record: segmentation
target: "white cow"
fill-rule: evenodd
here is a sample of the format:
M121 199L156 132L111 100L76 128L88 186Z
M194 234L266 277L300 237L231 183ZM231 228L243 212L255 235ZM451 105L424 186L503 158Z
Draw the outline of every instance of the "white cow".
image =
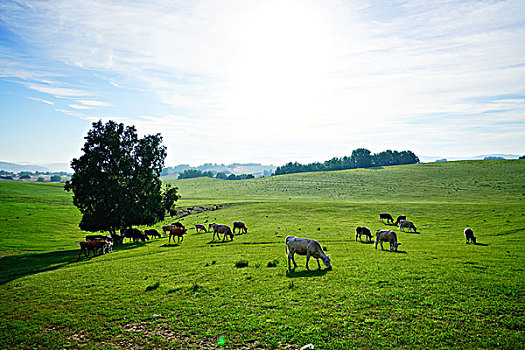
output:
M469 244L469 240L475 244L476 244L476 237L474 237L473 230L470 228L465 228L464 233L466 240L466 244Z
M401 231L405 231L402 229L407 228L408 228L409 233L411 228L414 232L417 232L417 228L416 227L412 221L404 220L400 220L399 224L399 228Z
M381 245L382 250L384 250L383 247L383 241L391 243L390 244L390 250L393 251L391 250L397 251L398 246L402 244L397 242L397 236L395 232L391 230L382 230L378 229L376 232L376 237L374 245L374 248L377 249L377 244L380 243Z
M288 258L288 262L289 270L291 270L290 261L293 261L295 269L297 265L294 258L294 254L305 255L307 256L306 261L306 268L309 269L308 264L310 257L314 257L317 261L319 269L321 268L319 261L320 258L329 270L332 268L330 259L330 255L326 255L322 249L321 245L316 241L312 239L304 238L300 238L292 236L286 236L286 251Z

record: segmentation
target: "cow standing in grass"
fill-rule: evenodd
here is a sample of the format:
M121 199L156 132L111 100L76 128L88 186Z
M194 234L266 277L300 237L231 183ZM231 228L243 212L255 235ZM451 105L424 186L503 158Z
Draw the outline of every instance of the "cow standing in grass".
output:
M291 270L290 261L293 261L295 269L297 266L294 257L295 252L299 255L306 255L306 267L309 271L308 263L311 256L316 259L318 264L318 268L321 268L319 261L320 258L328 269L332 269L330 255L326 255L323 250L320 244L316 240L305 238L300 238L292 236L287 236L285 241L286 243L286 251L288 259L288 264L289 270Z
M472 243L476 244L476 237L474 237L473 230L469 228L465 228L464 233L466 240L466 244L469 244L469 241L474 242Z
M408 232L410 232L411 228L415 233L417 232L417 228L416 227L412 221L405 220L401 220L399 224L399 229L402 231L404 231L404 228L408 228Z
M199 233L199 231L201 231L208 232L205 226L201 224L195 224L195 228L197 233Z
M402 220L406 220L407 219L406 215L402 215L398 216L394 224L396 226L400 225L399 224Z
M357 240L358 236L361 242L362 242L361 236L364 234L368 241L369 241L372 239L372 235L370 229L367 227L357 227L356 230L356 242Z
M161 238L161 234L155 229L147 229L149 230L145 230L144 233L146 236L151 237L149 236L154 237Z
M223 237L223 242L226 238L226 236L230 236L231 241L233 241L234 234L229 226L213 223L209 225L211 226L209 227L213 228L213 236L212 240L215 240L215 235L217 235L217 238L220 239L220 236L221 232L224 236Z
M380 222L384 222L385 219L387 223L393 224L394 222L393 218L390 214L386 213L380 213Z
M187 233L187 230L184 228L173 226L169 226L169 227L168 231L170 232L169 235L169 244L171 241L172 236L174 240L175 236L178 240L177 243L181 243L183 240L183 235Z
M401 243L397 243L397 236L395 232L391 230L382 230L378 229L376 232L376 237L374 245L374 248L377 249L377 246L379 242L381 245L382 250L384 250L383 247L383 242L389 242L390 244L390 250L397 251L398 247Z
M238 229L238 232L242 232L247 233L247 228L244 222L239 222L237 221L233 223L233 233L235 233L235 230Z
M93 241L77 242L75 243L79 245L80 245L81 250L80 250L78 259L80 259L82 252L84 252L85 256L88 257L90 251L93 251L93 256L96 256L98 251L103 251L104 249L107 245L108 241L104 240L91 240Z

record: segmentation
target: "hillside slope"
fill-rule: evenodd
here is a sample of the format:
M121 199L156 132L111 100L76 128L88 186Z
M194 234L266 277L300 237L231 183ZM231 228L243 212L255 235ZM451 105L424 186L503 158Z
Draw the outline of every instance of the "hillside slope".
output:
M184 198L178 206L231 203L220 210L199 212L180 218L167 218L154 229L179 220L190 230L179 244L164 238L137 244L127 241L109 254L88 258L81 256L74 242L86 235L77 228L80 216L62 185L0 182L0 343L4 348L73 349L215 349L223 336L226 349L297 349L310 342L317 349L381 348L386 349L453 349L520 349L525 341L525 269L525 219L523 161L493 161L421 165L296 175L241 181L219 181L206 179L174 181ZM330 256L334 270L319 269L313 257L306 270L304 256L295 255L299 267L288 272L284 241L288 235L317 239ZM354 239L356 226L394 230L401 244L398 252L373 248L373 243ZM196 233L194 225L215 222L229 225L238 220L246 222L248 234L237 234L232 241L212 240L212 233ZM417 232L401 232L397 227L380 222L378 213L405 214L417 225ZM463 229L468 226L473 229L479 244L465 244Z
M356 169L340 171L293 174L241 181L228 181L205 178L168 181L178 187L183 198L218 200L308 200L366 202L484 202L489 196L491 202L504 203L522 203L525 197L525 160L495 160L493 161L471 161L432 163L364 169Z

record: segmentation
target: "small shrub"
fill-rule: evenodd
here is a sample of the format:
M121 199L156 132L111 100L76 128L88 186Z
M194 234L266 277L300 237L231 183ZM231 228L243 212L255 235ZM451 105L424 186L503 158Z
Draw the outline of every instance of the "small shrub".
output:
M244 260L242 259L236 262L235 263L235 267L239 268L243 268L248 266L248 260Z
M289 281L288 289L294 289L295 287L294 283L292 280L290 283Z
M195 280L192 284L191 288L190 286L190 290L191 292L195 292L199 289L202 288Z
M257 263L254 265L256 269L257 268L258 268L262 265L259 263Z
M276 259L275 259L271 261L270 260L267 264L267 267L277 267L277 266L279 263L280 262Z
M150 285L146 287L146 291L150 291L156 289L160 286L160 282L158 281L156 282L152 285Z

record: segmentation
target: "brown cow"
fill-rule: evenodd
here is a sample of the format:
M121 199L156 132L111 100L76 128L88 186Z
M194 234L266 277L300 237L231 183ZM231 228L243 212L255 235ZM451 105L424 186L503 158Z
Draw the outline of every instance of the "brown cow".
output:
M197 233L202 230L205 230L203 231L208 232L205 226L201 224L195 224L195 228Z
M247 228L244 222L237 222L237 221L233 223L233 232L235 235L235 229L238 229L238 232L242 232L247 233Z
M178 241L178 243L181 243L183 240L183 235L187 233L187 229L179 227L172 226L168 226L168 231L170 232L169 237L169 244L171 241L172 236L174 240L175 236L177 237Z
M93 255L96 256L98 250L102 250L107 245L107 241L103 240L92 240L94 241L76 242L76 244L80 245L81 248L78 259L80 259L82 252L84 252L85 256L88 257L90 251L93 251Z

